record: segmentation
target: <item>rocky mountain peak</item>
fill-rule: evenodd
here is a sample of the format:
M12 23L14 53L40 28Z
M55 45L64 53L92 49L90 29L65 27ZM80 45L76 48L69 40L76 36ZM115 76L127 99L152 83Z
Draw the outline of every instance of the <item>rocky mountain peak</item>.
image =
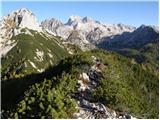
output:
M75 24L84 23L85 24L85 23L94 23L95 21L91 17L87 17L87 16L83 18L79 16L70 16L69 20L68 20L67 25L75 25ZM74 23L76 23L74 24Z
M74 21L78 21L82 19L80 16L70 16L69 20Z
M87 17L87 16L82 19L82 20L84 23L89 22L93 22L93 19L89 17Z
M48 22L53 25L59 25L60 26L64 24L59 20L55 18L50 18L52 19L48 19L41 23Z
M66 25L73 26L78 25L76 24L82 21L82 18L79 16L70 16L70 17L67 23L66 24Z
M7 16L5 16L3 20L4 22L2 23L7 23L8 25L8 21L12 21L10 22L14 23L14 27L19 28L26 28L34 30L41 31L41 29L37 19L33 13L31 12L32 11L26 8L22 8L22 9L17 10L13 12Z
M42 27L45 28L49 28L47 29L53 32L54 31L55 33L55 30L59 27L60 27L64 25L60 20L53 18L51 19L47 19L41 23Z
M32 11L26 8L22 8L16 11L16 12L20 14L20 13L24 13L33 14Z

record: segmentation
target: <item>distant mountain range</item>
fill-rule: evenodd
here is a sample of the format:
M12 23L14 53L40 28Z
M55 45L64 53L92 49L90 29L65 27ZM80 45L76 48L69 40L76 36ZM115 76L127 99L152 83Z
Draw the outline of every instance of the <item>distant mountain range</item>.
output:
M100 21L95 21L88 17L80 18L82 17L76 16L71 16L68 21L68 22L64 24L61 21L54 18L50 19L51 20L46 20L41 23L42 28L46 30L48 30L55 35L57 35L63 37L65 40L75 44L79 46L82 50L89 49L84 46L87 44L94 44L98 42L104 37L106 37L123 33L124 32L130 32L134 30L135 28L133 27L121 24L105 24L98 22Z

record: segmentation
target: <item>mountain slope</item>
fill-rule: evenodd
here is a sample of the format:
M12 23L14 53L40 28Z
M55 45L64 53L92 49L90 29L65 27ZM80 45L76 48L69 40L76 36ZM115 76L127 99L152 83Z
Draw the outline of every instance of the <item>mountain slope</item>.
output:
M157 77L142 69L140 65L124 57L114 53L100 50L95 50L90 52L86 52L78 55L74 55L61 61L57 66L53 67L42 73L33 78L29 77L24 78L29 81L32 81L32 79L38 79L42 81L31 85L30 89L26 90L24 97L17 97L17 99L21 98L15 107L15 104L13 109L11 109L9 115L12 118L85 118L126 118L134 116L141 118L158 118L158 77ZM3 87L2 96L7 95L3 93L5 93L7 86ZM7 117L8 113L4 112L3 115ZM7 106L1 109L7 109ZM5 102L4 96L2 101ZM17 90L22 88L18 87ZM12 92L12 95L16 94Z
M130 58L134 58L137 62L142 63L147 67L147 69L157 74L158 76L158 72L159 63L158 65L159 51L159 34L158 27L154 26L148 26L142 25L134 31L130 33L128 33L126 32L120 35L104 38L103 38L101 42L97 44L98 49L99 48L102 48L108 50L115 51Z
M66 56L67 56L68 53L66 49L61 45L59 45L57 40L56 37L49 37L42 33L39 33L35 31L27 30L30 31L31 31L31 35L25 34L23 33L13 37L12 38L11 40L15 40L16 44L3 58L2 56L2 78L6 77L5 76L9 77L13 77L13 74L16 75L24 73L25 75L26 73L28 74L32 72L42 72L47 68L52 65L56 64L60 59ZM23 29L24 31L27 29Z
M14 77L18 77L24 74L29 74L33 72L42 72L47 68L50 66L55 64L61 59L68 55L68 52L65 46L65 45L62 44L62 40L60 40L60 37L56 37L50 34L46 31L42 31L42 29L37 21L36 17L34 15L30 10L24 8L13 12L7 16L4 16L1 22L0 31L1 36L0 47L0 57L2 60L2 69L1 67L2 75L2 79L6 79Z
M147 26L143 25L141 26L132 32L130 34L129 32L125 32L121 35L114 36L106 38L103 39L101 43L98 44L98 46L102 48L115 49L127 48L131 48L135 49L143 47L145 44L150 43L157 43L158 41L159 32L155 26Z

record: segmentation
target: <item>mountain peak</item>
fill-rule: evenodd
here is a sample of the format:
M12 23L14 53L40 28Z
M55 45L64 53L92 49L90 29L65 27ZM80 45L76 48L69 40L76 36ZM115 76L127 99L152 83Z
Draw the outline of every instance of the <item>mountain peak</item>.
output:
M44 21L42 21L42 23L46 22L50 22L50 24L52 24L56 23L60 25L63 25L63 23L59 20L55 18L50 18L52 19L47 19Z
M22 8L16 11L20 13L21 12L25 12L32 13L32 11L27 8Z
M34 30L41 31L41 29L37 19L33 13L32 12L32 11L26 8L21 8L21 9L14 11L10 14L9 15L4 17L4 22L8 21L9 20L13 21L15 23L16 27L22 28L26 28Z
M49 19L45 19L47 20L41 22L41 25L43 29L48 28L48 30L53 31L51 32L56 32L56 30L59 26L60 27L64 25L60 20L53 18Z
M77 24L77 23L82 21L82 18L79 16L70 16L70 17L67 23L65 24L69 25L73 25L73 26Z
M84 22L82 23L93 22L94 20L92 18L87 16L83 18L79 16L70 16L69 21L70 22Z
M83 19L79 16L74 15L76 16L74 16L73 14L72 17L71 15L69 19L73 20L72 21L80 20Z
M147 30L152 30L158 33L159 33L159 27L154 25L146 25L142 24L139 28L136 29L139 31L140 31L144 30L142 31Z
M84 17L82 21L85 22L93 22L93 19L89 17L85 16L87 17Z

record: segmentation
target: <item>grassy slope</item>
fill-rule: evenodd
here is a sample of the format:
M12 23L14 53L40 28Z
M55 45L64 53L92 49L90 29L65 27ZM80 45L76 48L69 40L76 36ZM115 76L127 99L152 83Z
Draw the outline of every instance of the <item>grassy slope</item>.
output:
M61 59L68 55L68 54L65 48L63 48L57 44L58 38L54 37L55 36L49 37L42 33L41 34L31 30L29 31L35 36L33 36L26 34L20 34L16 36L12 37L12 40L16 40L17 43L15 47L10 51L7 54L3 59L2 57L2 76L5 75L8 77L12 76L13 72L17 72L13 74L23 73L26 73L37 72L37 69L44 69L50 66L55 64ZM43 61L38 61L33 58L36 56L36 49L37 49L40 51L44 52ZM37 68L35 68L30 64L28 60L29 60L34 63ZM53 57L52 58L47 54L49 53L53 55ZM27 66L25 68L24 62ZM54 64L51 64L51 60L52 62ZM10 73L10 75L8 75L6 74Z

